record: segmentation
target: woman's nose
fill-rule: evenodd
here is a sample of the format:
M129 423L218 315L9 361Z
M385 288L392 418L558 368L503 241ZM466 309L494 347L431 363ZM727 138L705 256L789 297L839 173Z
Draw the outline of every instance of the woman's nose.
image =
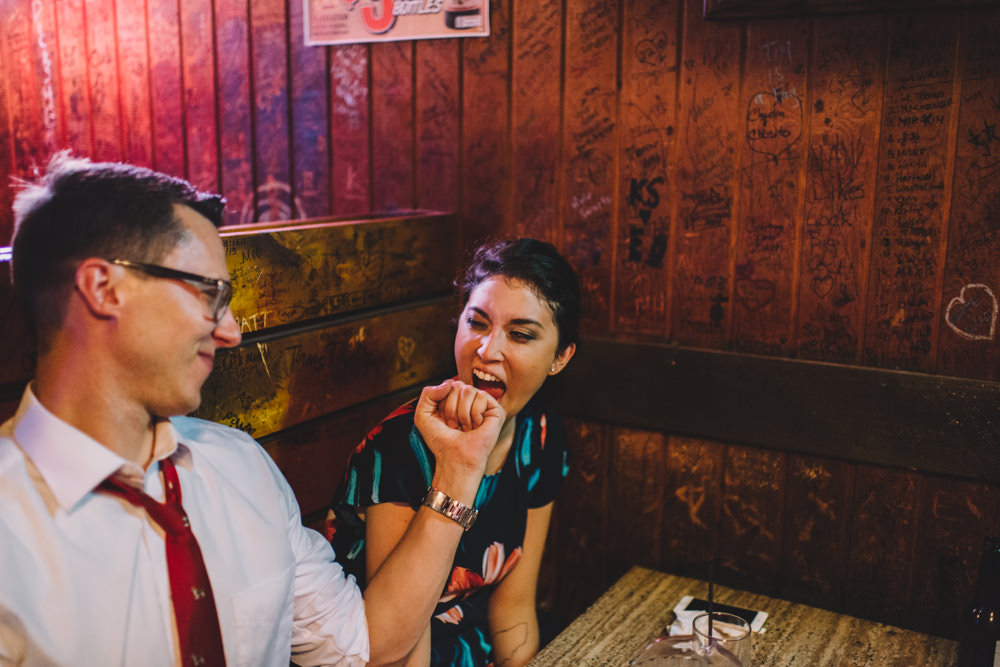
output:
M502 350L501 340L501 336L497 335L496 332L492 332L482 337L477 352L480 357L485 360L492 360L499 356Z

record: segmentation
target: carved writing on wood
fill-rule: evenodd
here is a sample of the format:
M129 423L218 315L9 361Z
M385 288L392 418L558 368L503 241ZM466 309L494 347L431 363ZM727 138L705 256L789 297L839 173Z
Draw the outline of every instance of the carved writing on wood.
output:
M264 342L251 342L217 355L215 370L202 390L203 407L198 416L238 428L259 437L412 385L438 379L453 371L451 349L452 331L449 324L454 314L452 299L444 299L422 306L290 335Z
M227 261L234 287L232 308L243 333L253 332L279 325L386 304L394 301L448 291L455 272L456 260L451 239L454 235L454 218L440 216L429 216L344 223L327 223L272 232L247 227L224 232Z

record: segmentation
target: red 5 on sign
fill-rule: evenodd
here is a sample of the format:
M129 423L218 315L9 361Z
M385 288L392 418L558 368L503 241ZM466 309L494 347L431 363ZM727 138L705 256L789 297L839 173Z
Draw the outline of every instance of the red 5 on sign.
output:
M375 4L382 4L381 10L377 13L373 5L366 6L362 8L362 18L367 29L376 34L384 33L391 29L395 22L395 16L393 10L394 0L375 0Z

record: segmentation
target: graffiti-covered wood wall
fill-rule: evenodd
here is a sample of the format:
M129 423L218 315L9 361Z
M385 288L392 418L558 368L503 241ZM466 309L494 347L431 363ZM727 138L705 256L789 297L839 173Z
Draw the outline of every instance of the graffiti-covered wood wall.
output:
M65 148L100 159L146 164L226 194L230 224L379 213L417 208L458 212L462 246L490 233L533 235L557 243L581 272L587 336L994 381L1000 380L1000 345L996 333L1000 260L1000 9L983 7L706 22L700 0L493 0L490 38L305 48L300 1L290 0L0 0L0 179L29 176L54 151ZM944 633L971 591L982 535L1000 531L1000 493L993 483L819 456L582 418L573 422L576 461L554 532L551 599L562 615L574 614L634 561L692 571L721 513L740 511L758 517L749 538L742 534L722 558L746 586ZM10 188L0 188L0 244L11 237ZM608 506L630 507L632 522L618 523Z

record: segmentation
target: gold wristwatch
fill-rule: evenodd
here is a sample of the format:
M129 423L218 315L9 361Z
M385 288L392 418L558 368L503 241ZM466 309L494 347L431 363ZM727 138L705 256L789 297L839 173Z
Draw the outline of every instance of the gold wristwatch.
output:
M477 518L478 512L476 508L469 507L458 501L453 499L441 491L431 486L423 499L422 504L439 513L457 522L467 532Z

